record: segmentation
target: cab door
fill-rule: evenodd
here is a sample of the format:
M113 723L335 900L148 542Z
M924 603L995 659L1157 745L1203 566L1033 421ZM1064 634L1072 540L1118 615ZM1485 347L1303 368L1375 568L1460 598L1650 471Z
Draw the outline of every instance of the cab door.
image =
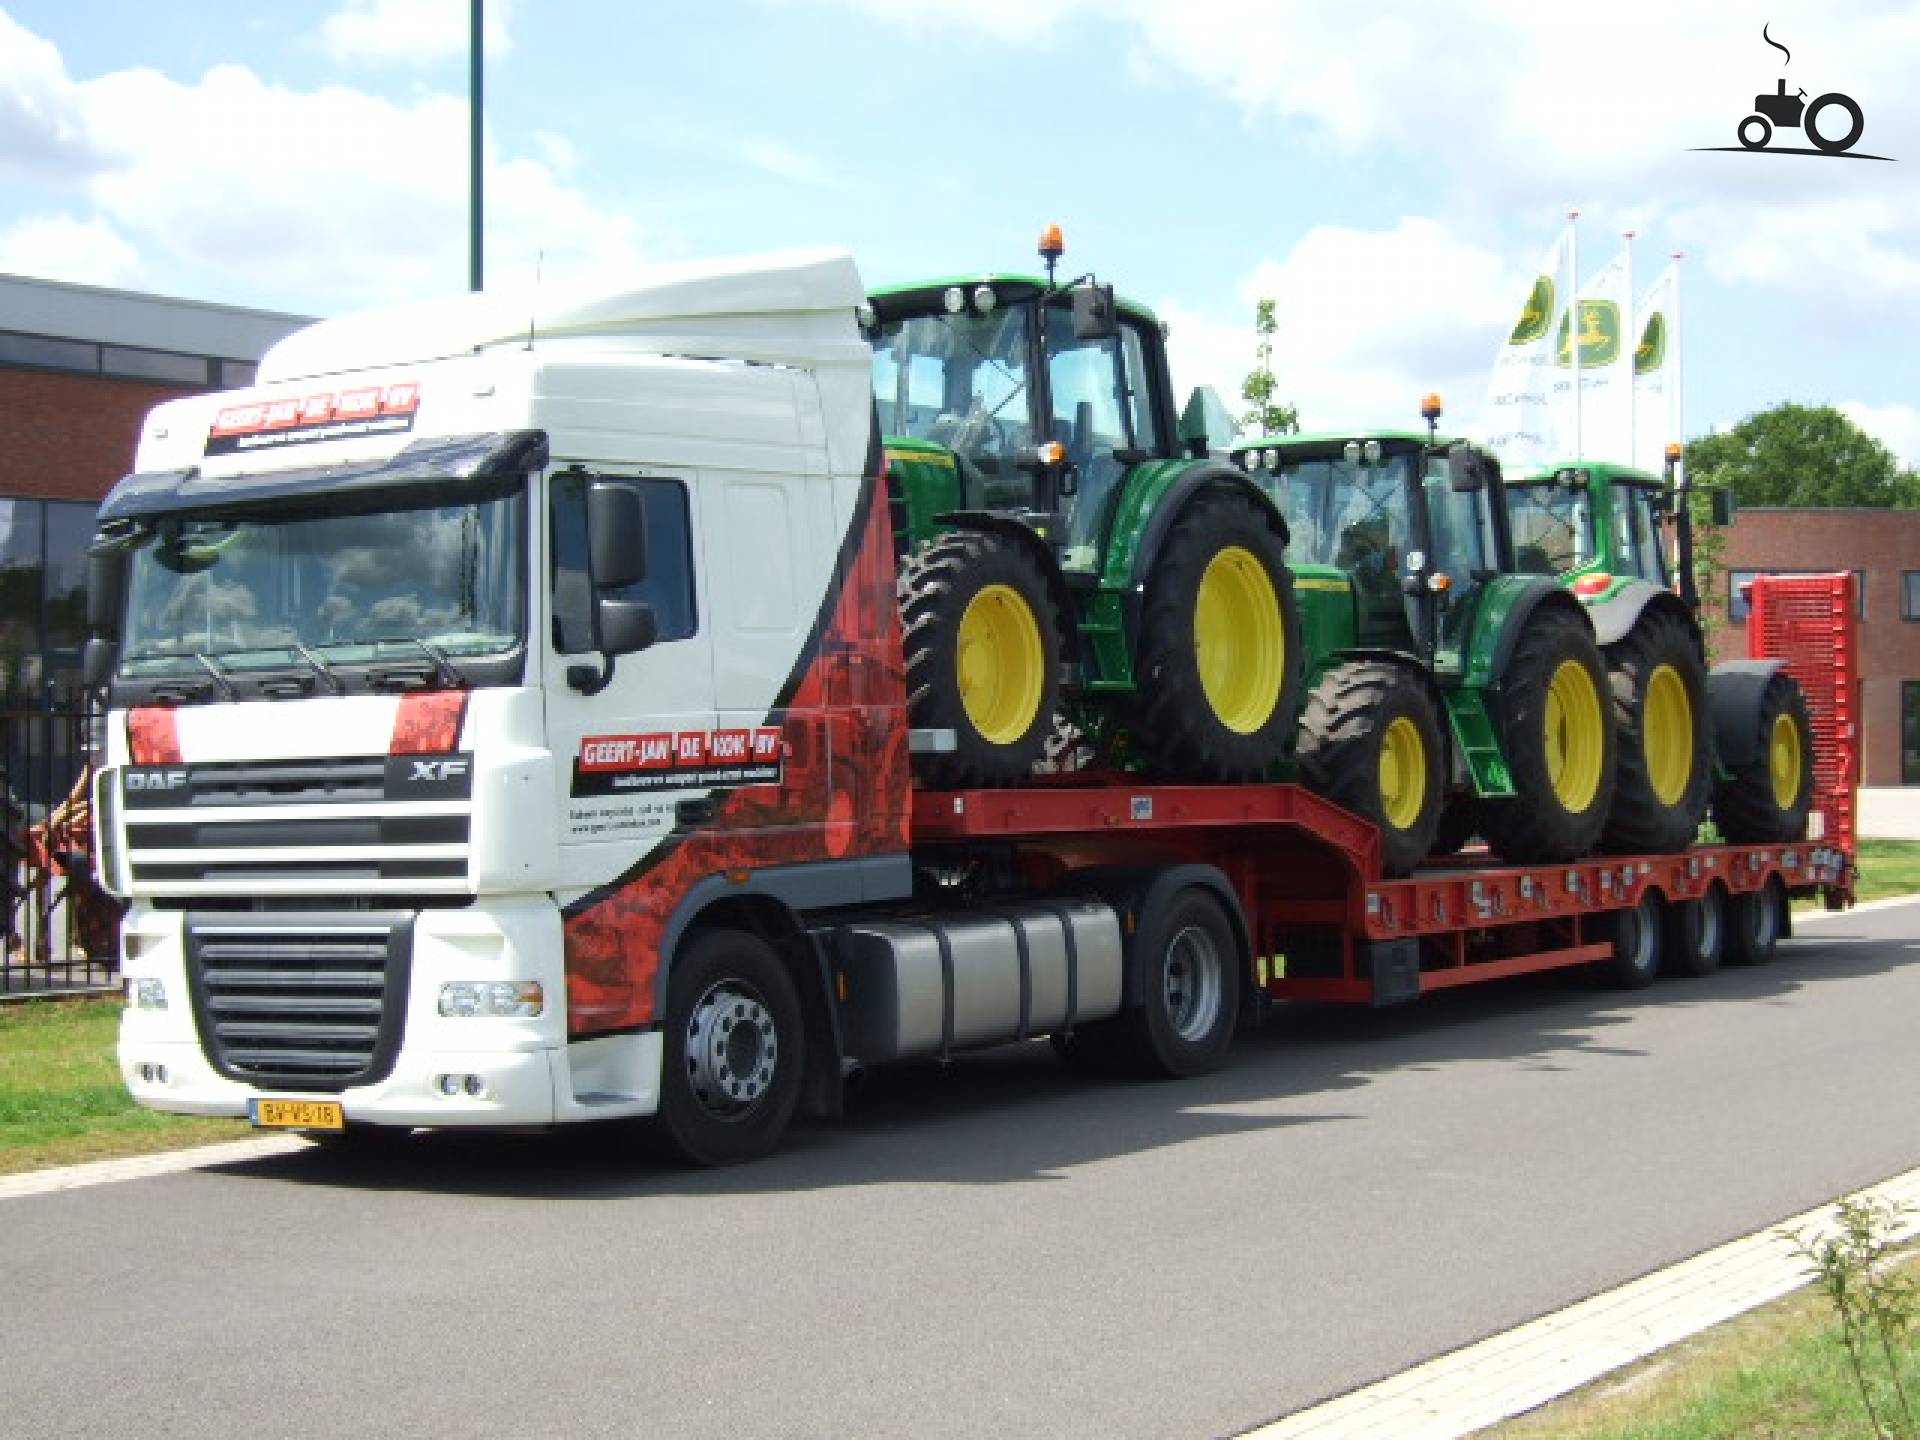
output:
M547 734L555 758L562 888L584 888L614 878L670 833L689 802L697 806L708 793L709 746L716 724L711 632L698 556L705 521L703 499L692 473L663 467L577 465L556 470L548 484L547 543L548 620L543 671ZM615 481L638 491L647 521L646 576L616 595L652 606L657 636L650 648L616 658L610 684L591 696L569 681L568 671L581 666L597 674L604 662L592 648L585 492L593 481Z

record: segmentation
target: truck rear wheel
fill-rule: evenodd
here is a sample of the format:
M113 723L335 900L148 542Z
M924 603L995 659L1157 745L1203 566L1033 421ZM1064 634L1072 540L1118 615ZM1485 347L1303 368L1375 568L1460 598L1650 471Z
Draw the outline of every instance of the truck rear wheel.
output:
M698 937L674 962L668 985L660 1106L656 1122L669 1149L682 1160L708 1166L737 1163L769 1154L783 1138L799 1098L805 1050L801 1006L790 976L767 942L743 931L718 928Z
M1814 782L1812 728L1805 697L1797 683L1783 672L1776 672L1763 689L1754 719L1758 750L1755 760L1733 768L1729 779L1715 786L1712 799L1714 822L1729 843L1784 843L1806 838Z
M1602 700L1607 692L1604 667L1593 637L1580 618L1557 608L1532 615L1501 679L1497 710L1503 750L1516 792L1515 798L1481 802L1481 834L1499 856L1514 863L1557 863L1581 857L1594 849L1606 820L1616 760L1615 732Z
M953 733L953 750L915 756L921 779L936 789L1001 786L1022 783L1042 755L1052 731L1059 696L1060 614L1039 561L1015 540L989 531L958 531L924 543L904 563L898 581L910 723L916 728Z
M1205 493L1191 502L1175 522L1148 572L1137 640L1134 699L1128 728L1151 768L1174 779L1253 781L1283 756L1292 736L1301 672L1300 622L1281 535L1250 499L1235 493Z
M1382 661L1354 661L1327 672L1308 697L1301 725L1298 756L1302 780L1311 790L1372 822L1381 832L1384 871L1390 877L1406 876L1429 856L1440 819L1444 765L1438 716L1425 684L1405 667Z
M1676 853L1693 844L1706 810L1710 783L1705 664L1688 626L1672 614L1644 614L1628 634L1606 650L1618 755L1611 807L1602 840L1603 847L1615 852Z
M1241 951L1237 934L1219 899L1201 887L1189 886L1142 916L1131 945L1141 990L1139 1004L1104 1023L1096 1043L1113 1047L1133 1072L1159 1078L1184 1078L1212 1071L1222 1063L1232 1039L1240 1008Z

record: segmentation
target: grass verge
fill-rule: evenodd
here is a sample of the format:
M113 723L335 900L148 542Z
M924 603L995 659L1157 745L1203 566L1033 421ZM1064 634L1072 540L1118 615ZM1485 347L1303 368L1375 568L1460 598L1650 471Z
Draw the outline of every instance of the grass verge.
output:
M1857 898L1863 901L1920 893L1920 840L1864 838L1858 842L1857 862L1860 870Z
M121 1003L115 1000L37 1001L0 1006L0 1174L239 1138L251 1133L244 1121L166 1115L138 1108L125 1090L113 1056Z
M1598 1380L1539 1409L1478 1433L1485 1440L1874 1440L1828 1301L1809 1289L1766 1306ZM1909 1394L1920 1371L1920 1353L1910 1341L1904 1358ZM1920 1262L1907 1261L1907 1273L1920 1278ZM1876 1393L1876 1404L1892 1398L1884 1387Z

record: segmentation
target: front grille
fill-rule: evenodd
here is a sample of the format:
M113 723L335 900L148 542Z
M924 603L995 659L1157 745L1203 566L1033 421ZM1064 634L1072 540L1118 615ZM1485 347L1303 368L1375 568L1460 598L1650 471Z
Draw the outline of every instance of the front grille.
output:
M186 916L186 946L192 1003L203 1044L216 1069L229 1078L260 1087L333 1092L382 1080L391 1070L403 1026L411 956L412 912L296 913L240 913L211 911Z
M326 758L281 762L197 763L190 766L147 767L171 783L144 788L129 787L129 808L340 803L382 800L386 790L387 756Z

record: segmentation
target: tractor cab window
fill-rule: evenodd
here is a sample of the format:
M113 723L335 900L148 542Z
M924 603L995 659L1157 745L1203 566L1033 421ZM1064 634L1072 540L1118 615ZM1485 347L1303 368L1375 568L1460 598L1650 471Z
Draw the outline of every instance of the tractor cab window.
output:
M962 484L969 509L1025 504L1031 496L1031 480L1014 465L1019 449L1036 442L1029 423L1029 306L1016 305L984 314L937 312L886 322L872 338L874 393L883 434L927 440L951 448L962 463Z
M1615 546L1620 570L1665 587L1668 581L1663 542L1663 519L1656 492L1647 485L1616 485L1616 523L1619 529Z
M1591 503L1584 486L1569 486L1551 481L1509 484L1506 491L1517 572L1552 576L1565 573L1592 560L1596 553Z
M1428 561L1434 570L1449 575L1454 595L1464 595L1475 582L1474 574L1491 568L1486 561L1489 550L1486 516L1486 491L1457 492L1452 489L1448 459L1444 454L1427 457L1424 487L1432 535L1432 553Z
M1114 453L1135 450L1156 455L1160 450L1141 336L1136 325L1122 324L1119 335L1097 340L1076 339L1066 305L1051 306L1047 312L1046 343L1052 438L1062 443L1075 478L1075 492L1068 504L1067 568L1086 568L1096 563L1106 512L1127 464Z

